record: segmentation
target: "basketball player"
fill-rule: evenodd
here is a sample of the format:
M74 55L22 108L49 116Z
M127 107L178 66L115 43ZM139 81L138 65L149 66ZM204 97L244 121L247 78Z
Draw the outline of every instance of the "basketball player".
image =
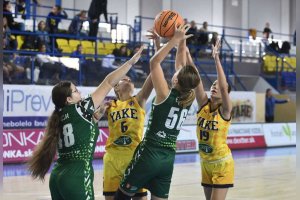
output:
M52 200L79 200L94 199L93 181L94 177L92 162L96 143L99 133L98 127L93 118L94 111L100 105L107 94L120 80L139 59L143 48L142 46L139 51L128 61L122 66L108 75L92 94L85 99L81 99L81 95L73 83L69 81L63 81L54 86L52 90L52 100L55 106L55 110L49 118L44 137L35 150L29 161L29 170L33 178L37 178L44 180L45 175L49 169L58 147L58 159L51 173L49 186Z
M176 141L182 124L187 116L190 107L195 98L194 89L199 83L200 79L199 74L194 67L186 65L181 68L178 66L174 66L177 70L172 79L172 89L169 88L162 69L161 63L169 53L172 48L179 44L179 48L185 48L181 41L193 35L185 35L190 26L188 25L182 25L177 29L176 27L174 35L168 43L164 46L151 58L150 63L151 76L153 85L156 92L156 96L152 105L151 114L145 136L143 140L137 148L131 162L127 168L120 186L115 196L115 200L128 200L141 188L147 188L151 193L151 200L168 199L170 186L171 181L176 150ZM181 56L177 54L176 57Z
M229 148L226 143L228 131L231 121L231 114L232 106L229 94L231 89L227 82L219 57L220 40L218 39L215 46L212 46L212 55L215 61L218 78L212 85L210 91L211 97L209 100L204 90L201 82L195 91L199 109L197 116L197 134L199 145L199 151L201 159L202 179L202 184L206 198L206 200L225 200L228 188L233 187L234 171L234 162ZM192 60L190 55L188 52L188 63L192 65Z
M149 74L143 86L137 95L133 96L132 95L134 91L134 85L129 78L122 79L114 88L117 98L117 100L110 101L110 106L107 111L109 131L110 133L106 145L106 152L104 156L103 181L103 194L106 200L113 200L116 191L117 191L126 168L130 162L136 148L142 139L144 127L145 107L146 102L153 88L151 77ZM153 30L149 30L149 38L153 39L157 50L160 48L160 38ZM143 200L147 199L147 193L145 189L142 189L137 192L133 198L135 200Z

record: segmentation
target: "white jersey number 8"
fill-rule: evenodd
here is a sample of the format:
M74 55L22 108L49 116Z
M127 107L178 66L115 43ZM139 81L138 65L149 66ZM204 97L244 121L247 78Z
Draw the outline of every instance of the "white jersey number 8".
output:
M72 124L68 123L63 126L63 130L64 140L65 147L69 147L73 145L74 145L75 141L74 137ZM62 148L62 142L60 138L59 144L59 148Z

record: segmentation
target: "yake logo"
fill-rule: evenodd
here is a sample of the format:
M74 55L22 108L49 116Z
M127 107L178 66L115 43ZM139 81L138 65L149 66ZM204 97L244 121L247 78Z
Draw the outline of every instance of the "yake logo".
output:
M232 101L232 107L233 105L232 112L232 117L233 121L239 122L241 121L245 121L245 119L251 120L253 117L253 106L250 100L246 100L240 101L242 100L238 100L236 101Z

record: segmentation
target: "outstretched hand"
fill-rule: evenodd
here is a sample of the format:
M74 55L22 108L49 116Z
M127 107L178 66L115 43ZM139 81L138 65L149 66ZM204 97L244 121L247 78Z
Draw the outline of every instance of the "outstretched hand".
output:
M143 51L144 47L144 45L142 45L138 51L138 52L134 54L134 55L129 61L130 64L133 65L137 62L138 62L139 58L140 59L142 51Z
M153 28L149 30L148 29L146 36L148 39L152 39L153 40L156 47L156 50L159 50L160 48L160 37Z
M146 37L149 39L151 39L156 40L161 38L159 36L154 29L153 28L148 30L147 31Z
M212 57L215 59L218 55L219 57L219 51L221 44L220 40L221 39L217 38L216 43L214 46L212 43Z
M189 30L191 26L188 24L183 25L185 24L180 25L177 29L177 23L175 26L175 30L174 35L172 39L176 40L178 43L182 40L188 39L189 38L193 36L193 34L186 35L187 31Z
M99 121L110 107L111 107L111 102L110 101L103 104L100 105L95 111L93 115L93 118L95 122Z

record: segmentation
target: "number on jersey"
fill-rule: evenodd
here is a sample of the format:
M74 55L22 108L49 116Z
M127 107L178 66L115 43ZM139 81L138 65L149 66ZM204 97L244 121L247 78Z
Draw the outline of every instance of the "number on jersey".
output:
M179 108L175 107L172 107L168 115L168 117L165 123L165 126L169 129L173 129L175 127L176 123L177 125L176 129L179 130L186 117L187 117L188 111L187 109L183 109L180 114L179 112L178 114ZM180 115L179 119L178 120L178 115Z
M71 123L70 123L63 125L63 138L65 147L71 147L73 144L74 146L75 140L73 132L73 128ZM63 143L60 137L59 142L59 148L61 149L63 147Z

